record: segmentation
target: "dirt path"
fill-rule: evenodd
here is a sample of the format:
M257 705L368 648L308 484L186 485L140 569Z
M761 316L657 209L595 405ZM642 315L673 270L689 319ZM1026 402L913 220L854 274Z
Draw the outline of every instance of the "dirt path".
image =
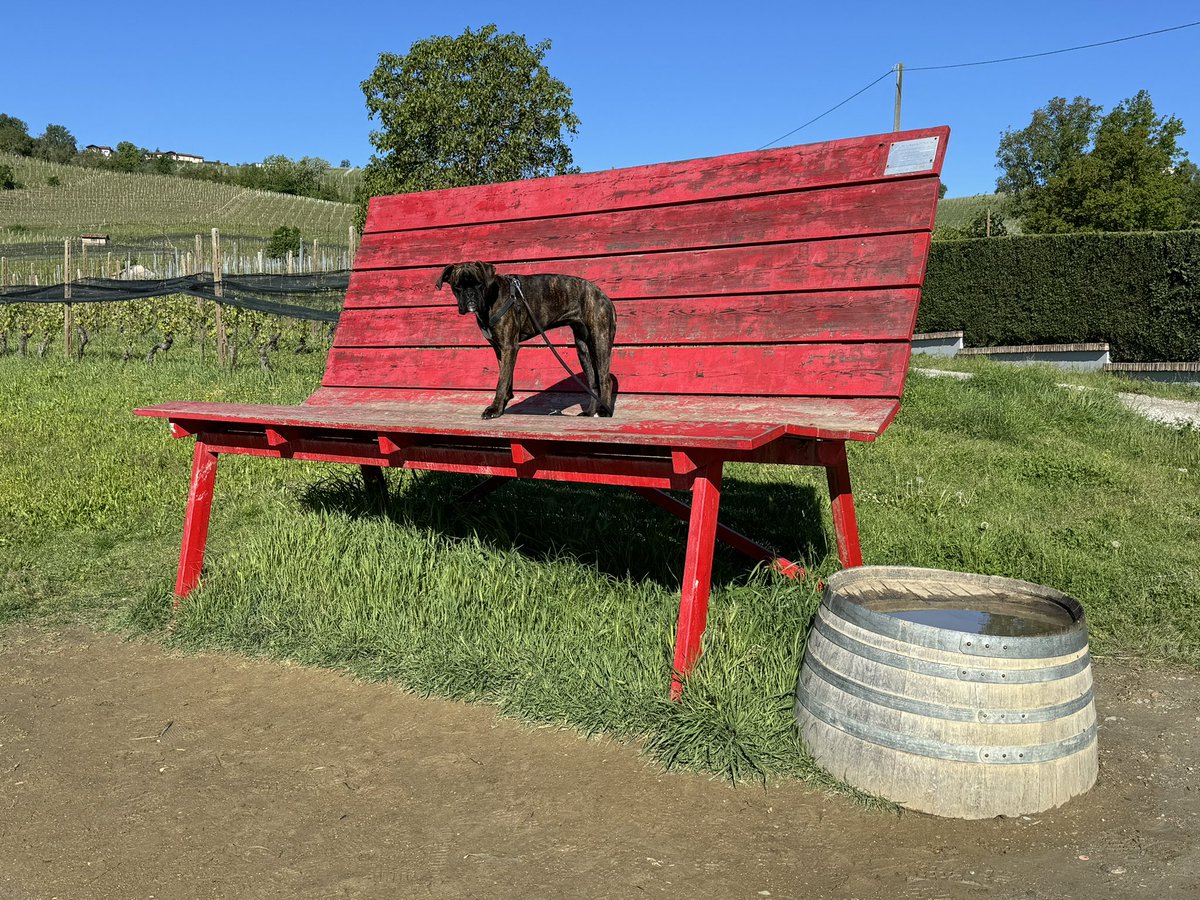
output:
M693 775L659 773L630 747L500 720L487 708L419 698L331 673L219 655L171 656L157 648L79 629L58 633L9 626L0 638L0 898L516 897L931 898L1198 897L1200 888L1200 689L1193 676L1097 665L1101 752L1101 779L1093 791L1051 814L971 823L872 813L793 784L736 788Z

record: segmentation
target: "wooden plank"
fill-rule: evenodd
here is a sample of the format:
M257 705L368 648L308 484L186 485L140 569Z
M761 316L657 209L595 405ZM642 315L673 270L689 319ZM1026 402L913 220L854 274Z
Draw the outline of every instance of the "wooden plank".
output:
M671 298L666 300L624 301L617 304L617 346L680 343L826 342L833 340L910 340L919 294L915 288L892 290L826 292L728 297ZM473 316L460 316L453 301L438 307L406 307L346 310L341 316L333 345L339 347L472 347L486 344ZM547 332L557 346L573 347L573 337L566 327Z
M136 410L139 415L165 418L188 425L183 430L194 434L213 422L254 427L289 424L295 428L322 428L371 433L370 443L378 450L377 434L395 435L402 431L438 435L440 427L454 426L455 433L496 440L577 439L595 443L603 434L619 445L634 441L661 443L652 434L663 436L668 444L686 431L675 423L690 427L692 436L713 436L707 423L751 424L750 430L726 432L760 436L783 427L789 434L812 438L873 440L899 406L895 399L780 398L623 396L619 399L615 416L609 419L579 417L579 402L568 395L565 415L553 415L555 395L518 395L503 418L483 421L478 415L491 396L478 392L355 391L329 388L320 390L309 404L293 407L203 403L173 403Z
M449 262L479 259L501 265L510 261L545 260L716 247L926 230L932 230L938 187L936 178L849 186L807 192L731 199L687 205L585 215L566 219L559 217L490 224L443 222L440 227L400 234L387 232L365 235L355 261L355 269L443 266Z
M663 347L627 347L614 350L612 368L621 390L636 393L872 397L899 397L909 353L909 344L899 343L752 345L694 345ZM322 386L358 387L389 386L393 387L467 389L495 385L498 373L497 359L491 348L387 349L332 349ZM575 384L546 347L526 346L517 357L514 384L520 390L569 390ZM563 357L578 370L578 364L569 352Z
M507 416L492 420L482 420L476 407L432 403L402 407L369 404L352 408L328 406L283 406L198 402L169 404L137 410L137 414L187 422L195 432L215 431L220 424L236 430L249 430L261 437L268 449L276 449L266 432L279 427L297 430L289 443L298 446L305 436L312 438L314 429L325 432L366 432L394 437L415 435L481 438L501 442L550 440L624 444L668 445L677 440L694 447L752 449L784 434L785 426L777 422L712 422L681 420L625 419L573 416ZM410 440L404 454L406 458L415 453ZM377 455L383 453L376 441Z
M503 274L534 274L550 271L591 279L614 300L673 297L693 297L731 294L748 295L806 291L852 290L875 288L919 287L924 276L930 236L915 233L693 251L689 250L599 258L559 260L551 266L539 262L505 265ZM441 267L354 271L345 302L345 309L388 306L436 305L448 301L433 287L441 274Z
M370 201L364 233L431 227L450 222L499 222L610 210L669 205L723 197L762 194L885 179L885 166L892 143L937 136L940 144L931 170L916 177L936 177L941 171L949 129L943 127L872 136L592 173L374 198Z
M656 395L621 393L613 421L648 420L781 422L793 426L830 430L872 431L890 418L898 407L897 400L890 398L754 397L738 396ZM430 407L435 414L457 415L455 407L468 407L476 414L490 401L492 389L463 391L325 387L318 390L301 406L338 406L346 416L356 416L355 407L378 404L398 416L408 415L404 407ZM504 416L532 417L575 417L581 415L583 395L577 392L517 392Z

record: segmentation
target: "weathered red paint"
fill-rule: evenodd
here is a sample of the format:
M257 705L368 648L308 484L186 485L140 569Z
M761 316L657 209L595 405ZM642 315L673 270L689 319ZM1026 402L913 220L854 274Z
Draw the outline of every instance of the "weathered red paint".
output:
M205 553L218 461L218 454L202 440L197 440L194 448L193 461L186 508L180 559L175 590L176 598L175 605L199 583Z
M708 602L711 586L711 572L722 480L722 464L717 462L708 466L697 475L693 483L686 555L683 576L671 689L671 699L678 699L682 690L682 679L693 667L701 649L701 638L706 625Z
M505 274L535 274L551 271L592 280L615 301L734 294L758 294L797 291L826 291L921 286L929 242L929 232L904 233L779 244L748 244L712 249L684 249L655 253L507 263L502 270ZM347 309L410 305L437 305L439 300L447 302L434 286L444 267L426 262L421 267L358 271L352 275L345 303ZM447 246L446 251L459 259L458 248Z
M499 265L533 260L554 261L587 256L661 252L683 248L696 249L903 232L911 230L915 209L927 217L938 186L935 179L920 180L716 200L707 202L582 215L564 222L560 217L487 224L466 224L405 232L402 239L392 232L365 233L355 264L358 269L386 269L439 263L450 246L458 248L459 258L487 260Z
M845 445L837 441L827 445L828 451L824 456L839 558L845 567L861 566L863 563Z
M814 343L836 341L889 341L909 340L920 292L915 288L873 290L678 298L666 300L619 301L616 346L690 344L700 337L708 344ZM452 297L438 305L348 309L342 314L335 340L338 348L419 347L488 347L473 317L459 315ZM556 346L574 348L574 341L569 329L562 327L546 332Z
M891 143L938 136L940 145L931 172L916 177L940 174L950 129L941 127L857 138L576 175L374 198L370 203L365 232L409 230L463 222L498 222L619 209L674 205L739 195L767 194L876 181L897 181L914 177L884 175ZM932 210L926 210L917 227L932 229Z
M948 130L940 128L612 171L373 199L322 386L301 406L172 403L136 412L167 419L176 437L197 435L176 594L183 598L200 579L218 453L358 464L369 487L386 489L381 467L404 467L490 476L467 497L478 497L516 477L627 486L690 522L671 690L675 698L699 655L706 619L715 539L794 577L800 569L717 521L724 462L821 466L826 469L840 560L846 567L862 564L845 441L874 441L898 412L925 269ZM471 317L459 317L450 294L433 288L446 263L474 258L495 262L507 273L561 272L591 279L617 303L618 331L612 369L621 386L613 418L582 418L579 388L544 347L527 344L518 357L514 398L503 418L479 419L494 390L497 362ZM937 137L937 152L930 170L890 176L884 171L892 143ZM559 328L549 336L575 362L570 334ZM663 491L692 491L690 508Z
M661 347L626 347L613 350L612 365L623 391L640 394L757 396L899 397L910 347L906 341L871 343L817 343L774 345L720 345L690 344ZM479 384L494 384L498 374L497 358L491 348L410 348L332 349L323 384L327 386L464 390ZM516 360L514 387L523 391L545 391L574 384L548 347L535 345L523 347ZM578 376L583 376L572 351L566 358Z

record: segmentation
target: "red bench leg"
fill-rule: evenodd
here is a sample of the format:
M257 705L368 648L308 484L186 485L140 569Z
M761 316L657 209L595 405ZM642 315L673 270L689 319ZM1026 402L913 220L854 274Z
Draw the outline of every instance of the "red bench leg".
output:
M188 595L198 582L204 558L218 458L217 454L209 450L206 444L198 438L195 447L185 519L180 561L175 589L176 599L174 604L177 609L180 600Z
M843 567L857 567L863 564L856 516L850 479L845 443L824 445L823 451L832 508L838 552Z
M683 578L680 612L677 630L671 698L678 700L683 690L682 678L691 670L700 653L701 639L706 623L722 476L722 464L718 462L705 467L695 477L692 488L693 500L690 513L687 550Z

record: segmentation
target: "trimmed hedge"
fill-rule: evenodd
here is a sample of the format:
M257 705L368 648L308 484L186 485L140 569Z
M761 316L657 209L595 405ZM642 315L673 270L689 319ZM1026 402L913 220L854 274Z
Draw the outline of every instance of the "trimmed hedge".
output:
M1043 343L1109 342L1114 361L1200 361L1200 230L1156 233L1045 235L934 242L917 322L917 332L963 330L968 346L995 346Z

